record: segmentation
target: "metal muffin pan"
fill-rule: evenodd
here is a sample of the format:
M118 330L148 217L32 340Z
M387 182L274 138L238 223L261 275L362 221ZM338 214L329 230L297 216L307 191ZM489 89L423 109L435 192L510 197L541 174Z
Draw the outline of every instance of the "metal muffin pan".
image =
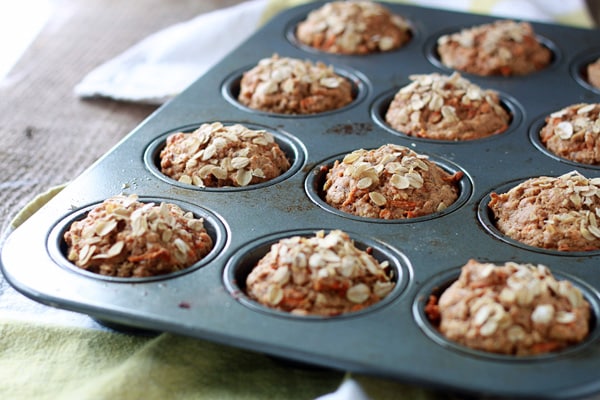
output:
M408 75L436 72L452 73L437 62L433 44L441 34L493 21L497 18L389 3L387 7L409 19L414 38L399 50L365 56L345 56L322 53L296 44L292 28L320 3L313 3L284 11L173 100L163 106L8 237L1 255L2 270L8 281L24 295L48 305L84 313L113 325L172 332L235 346L301 362L388 378L444 391L512 398L570 398L592 395L600 390L600 324L600 256L598 252L561 253L533 248L510 241L495 231L485 205L491 192L539 175L557 176L575 169L588 177L600 177L599 167L576 164L548 155L535 140L542 116L576 102L600 102L600 92L585 83L584 64L600 54L600 31L533 22L536 33L555 54L550 68L524 77L483 77L461 74L482 87L498 90L514 118L507 132L489 138L465 142L435 141L409 137L386 126L382 116L394 92L409 82ZM448 286L469 258L495 262L515 261L546 264L559 279L572 279L592 305L591 333L584 342L563 352L535 357L506 357L470 350L446 341L428 322L423 310L428 296ZM372 247L377 258L390 260L397 286L385 301L362 311L332 318L294 316L266 309L245 297L243 281L253 263L279 238L323 230L341 229L349 233L359 247ZM208 259L182 272L150 279L116 279L83 272L68 264L61 235L73 219L81 218L89 207L119 193L138 194L142 200L175 202L205 219L217 246ZM322 201L319 188L321 167L358 148L376 148L387 143L401 144L426 155L449 171L463 171L458 202L441 213L412 220L388 221L353 217L333 210ZM161 175L156 160L168 134L179 130L188 131L204 122L243 123L272 132L292 162L292 170L270 183L242 188L205 189L179 183ZM355 82L356 101L340 110L309 116L279 115L249 110L235 101L241 72L273 54L328 63Z

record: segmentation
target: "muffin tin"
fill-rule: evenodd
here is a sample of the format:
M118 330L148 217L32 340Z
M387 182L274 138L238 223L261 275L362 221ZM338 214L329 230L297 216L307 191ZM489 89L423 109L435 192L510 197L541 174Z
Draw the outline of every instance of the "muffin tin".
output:
M599 167L575 164L552 156L540 148L536 133L545 115L576 102L600 102L600 91L589 86L582 75L586 64L600 55L600 32L542 23L532 23L541 41L553 51L553 62L547 69L524 77L483 77L461 74L483 88L497 90L514 117L508 130L498 136L466 142L435 141L409 137L386 126L383 115L396 90L409 83L408 75L434 72L453 73L438 62L434 43L440 35L492 21L497 18L404 5L386 4L391 10L408 18L413 29L412 41L396 51L365 56L345 56L322 53L297 44L293 34L295 25L321 3L312 3L282 12L176 98L162 107L8 237L1 255L2 269L8 281L23 294L48 305L84 313L109 324L176 333L223 343L301 362L384 377L436 389L482 396L568 398L590 395L600 390L600 345L600 292L599 251L566 253L527 247L504 237L494 227L486 206L492 191L505 190L530 177L545 175L556 176L576 169L589 178L600 176ZM429 295L440 291L458 277L461 268L470 258L495 262L514 261L546 264L559 279L571 279L592 305L591 333L583 343L556 354L517 358L469 350L444 339L427 320L423 309ZM342 229L350 234L359 248L371 247L376 258L391 261L397 288L380 304L358 312L329 318L295 316L266 309L244 296L244 279L255 262L281 237L308 235L320 230ZM186 270L167 276L128 279L98 276L75 268L67 259L62 235L74 219L81 218L90 207L117 193L138 194L142 201L171 201L203 218L217 246L207 259ZM323 202L319 187L324 177L321 167L358 148L377 148L386 143L401 144L427 156L450 172L463 171L458 202L442 212L409 220L375 220L350 216L333 209ZM292 162L291 170L272 182L240 188L205 189L175 182L161 174L156 161L168 133L191 130L203 123L216 121L226 124L238 123L271 131ZM276 115L247 109L235 100L242 72L273 54L328 63L355 83L356 101L340 110L309 116Z

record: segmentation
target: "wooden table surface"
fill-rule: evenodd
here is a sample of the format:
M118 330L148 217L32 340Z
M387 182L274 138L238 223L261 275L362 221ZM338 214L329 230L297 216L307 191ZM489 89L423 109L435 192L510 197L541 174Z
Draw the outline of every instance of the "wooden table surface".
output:
M6 77L0 81L0 136L2 143L0 150L0 231L4 237L10 221L23 207L40 193L75 178L155 110L155 106L126 103L105 99L83 100L74 95L73 88L89 72L99 65L111 59L154 32L211 10L236 4L242 0L138 0L132 1L110 0L51 0L52 14L43 29ZM67 312L51 310L16 293L0 274L0 309L24 313L63 315L78 324L88 322L82 317L73 317Z

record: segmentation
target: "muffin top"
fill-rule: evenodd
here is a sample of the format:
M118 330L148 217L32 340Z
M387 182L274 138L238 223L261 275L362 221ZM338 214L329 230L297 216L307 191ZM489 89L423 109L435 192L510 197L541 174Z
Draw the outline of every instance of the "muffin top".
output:
M455 71L452 75L443 75L438 73L413 75L409 76L412 82L397 92L385 115L386 122L394 129L411 136L440 140L451 140L456 141L477 139L500 133L506 130L511 120L511 115L502 107L498 93L492 90L485 90L463 77Z
M160 154L161 171L166 175L180 182L201 187L223 187L227 186L242 187L267 181L280 175L289 169L290 163L285 154L274 140L274 136L267 131L250 129L240 124L235 124L226 126L219 122L204 124L191 133L178 132L168 137L165 146Z
M253 109L268 112L286 114L313 114L338 109L353 101L352 85L348 79L336 73L332 67L320 62L314 63L310 61L287 57L281 57L276 54L269 58L261 59L256 66L244 73L240 85L240 92L238 98L241 104Z
M401 16L391 13L387 7L371 1L336 1L327 3L321 7L309 13L308 17L297 26L296 36L301 43L326 52L340 54L366 54L389 51L400 47L409 41L411 37L411 32L407 21Z
M455 33L441 36L438 40L438 53L443 64L451 68L482 76L496 75L507 76L528 74L543 69L550 63L552 56L551 51L540 43L536 37L531 24L527 22L518 22L510 20L499 20L494 22L465 29Z
M462 268L459 278L443 292L437 305L433 297L425 310L431 319L438 325L440 332L449 339L474 349L510 355L533 355L557 351L580 342L585 339L589 332L590 306L583 296L580 290L567 280L557 280L546 266L511 262L499 265L471 260Z
M598 224L600 205L600 178L587 179L576 170L558 177L543 176L529 179L501 194L492 193L489 206L494 215L497 228L503 233L511 238L531 246L562 251L588 251L600 249L600 230Z
M598 58L598 59L591 63L587 65L586 69L587 75L587 81L594 87L598 89L600 89L600 58Z
M95 207L81 220L73 222L64 235L64 239L68 246L68 259L80 268L102 275L124 277L144 277L164 274L187 268L207 255L213 247L213 243L205 228L203 218L197 218L190 212L185 212L177 205L163 202L159 204L151 202L145 203L138 201L137 195L119 195L110 198Z
M372 256L368 250L359 250L347 233L339 230L333 230L327 234L323 231L316 232L314 236L295 236L283 239L272 245L271 249L257 264L248 276L246 282L246 290L249 297L268 307L298 315L309 315L332 316L357 311L376 303L388 295L395 286L388 261L380 262Z
M551 152L563 158L576 162L595 165L600 164L600 103L579 103L564 108L549 115L546 119L546 123L540 132L540 140Z
M463 173L449 174L425 156L417 153L404 146L392 144L386 144L377 149L371 150L360 149L346 155L341 162L337 160L327 174L323 189L325 193L325 202L342 211L362 217L372 218L395 219L412 218L442 211L454 202L458 196L458 182L462 177Z

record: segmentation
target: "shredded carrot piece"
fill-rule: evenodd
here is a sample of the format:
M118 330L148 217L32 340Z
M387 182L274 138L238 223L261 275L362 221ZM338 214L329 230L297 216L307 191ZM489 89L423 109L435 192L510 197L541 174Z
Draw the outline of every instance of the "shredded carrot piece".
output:
M160 249L154 251L148 252L138 255L133 255L128 257L128 261L133 262L139 262L141 261L154 259L163 257L167 257L169 256L169 252L165 249L164 248L160 248Z

